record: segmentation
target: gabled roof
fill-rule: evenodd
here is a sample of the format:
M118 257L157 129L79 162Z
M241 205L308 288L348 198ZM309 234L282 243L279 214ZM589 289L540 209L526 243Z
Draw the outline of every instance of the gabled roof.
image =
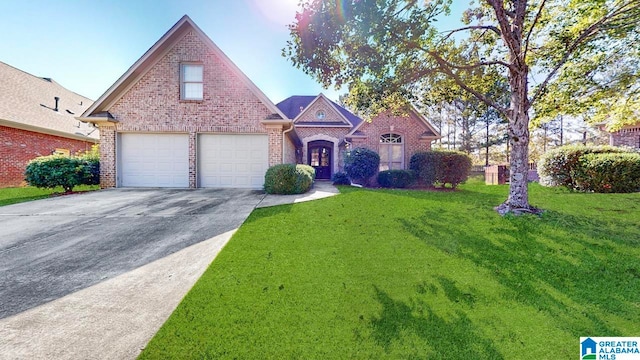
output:
M426 128L424 132L421 134L420 138L427 139L438 139L442 137L440 133L433 127L430 122L411 105L409 105L410 107L408 110L413 113L416 117L422 121ZM350 133L345 136L346 138L361 137L366 137L366 134L359 130L365 122L361 122L358 126L354 127Z
M363 120L357 116L333 101L327 98L322 94L315 96L302 96L300 95L292 96L282 101L276 105L289 119L296 119L310 106L315 102L324 99L340 114L344 117L344 119L354 127L359 125ZM328 122L321 123L328 126L337 125Z
M80 140L96 142L99 137L98 130L87 124L81 123L75 118L89 107L94 101L68 90L49 78L40 78L13 67L0 61L0 125ZM58 111L55 111L55 97L58 97Z
M82 121L92 121L89 118L99 113L108 112L111 107L150 69L189 31L192 31L222 60L231 70L269 110L274 113L268 117L275 119L287 119L284 115L273 103L222 51L187 15L185 15L170 29L138 60L88 109L82 115Z

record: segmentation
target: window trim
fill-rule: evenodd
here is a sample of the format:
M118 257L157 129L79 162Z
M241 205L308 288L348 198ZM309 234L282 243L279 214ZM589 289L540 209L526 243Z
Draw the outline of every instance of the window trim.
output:
M405 149L404 136L400 134L396 133L384 133L379 136L379 154L381 154L384 148L386 148L388 159L386 163L381 162L379 170L382 171L383 167L385 167L389 170L393 169L392 164L399 162L397 161L393 161L393 146L400 146L401 150L400 163L400 169L405 169Z
M180 100L183 101L197 101L195 102L203 101L204 97L204 67L203 63L195 62L181 62L180 65ZM187 66L199 66L202 70L202 77L201 81L185 81L185 70ZM202 95L198 98L186 98L186 84L202 84Z

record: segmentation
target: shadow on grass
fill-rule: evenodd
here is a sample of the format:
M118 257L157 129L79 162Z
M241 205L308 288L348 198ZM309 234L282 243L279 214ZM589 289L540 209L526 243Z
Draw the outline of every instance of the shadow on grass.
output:
M491 340L483 338L470 319L461 311L457 311L451 320L437 316L431 308L423 302L417 302L411 305L394 299L386 292L375 287L376 300L382 305L382 310L379 316L372 319L370 324L373 338L377 344L389 352L393 341L402 341L407 331L415 334L433 350L430 355L434 358L498 359L503 359L503 357L494 346ZM451 294L462 293L457 289L452 289L450 283L446 286Z
M541 218L530 216L493 219L480 228L469 225L486 216L481 211L473 215L457 213L445 207L437 209L426 209L422 216L397 219L405 230L428 245L436 248L451 256L468 260L485 269L495 280L506 288L505 300L518 302L549 314L557 321L559 327L571 332L575 337L590 334L597 336L629 336L613 325L609 318L613 316L630 321L639 319L637 295L640 291L640 259L629 250L637 246L637 239L624 239L624 232L611 228L606 222L593 218L586 219L570 215L553 212ZM448 291L448 297L460 298L459 294ZM440 280L446 293L447 283Z

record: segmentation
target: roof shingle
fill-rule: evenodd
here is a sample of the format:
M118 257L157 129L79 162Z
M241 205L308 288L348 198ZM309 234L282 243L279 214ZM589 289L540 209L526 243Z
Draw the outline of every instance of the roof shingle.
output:
M74 118L80 116L94 101L68 90L49 78L40 78L13 67L0 61L0 121L7 126L11 126L33 128L45 133L51 133L55 135L68 134L76 138L86 137L93 141L99 138L98 131L88 124L82 123ZM55 111L55 97L59 97L58 106L58 111Z

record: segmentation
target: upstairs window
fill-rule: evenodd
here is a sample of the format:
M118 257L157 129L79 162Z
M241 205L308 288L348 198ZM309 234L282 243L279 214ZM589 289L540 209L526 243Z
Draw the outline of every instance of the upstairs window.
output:
M203 100L203 65L199 64L181 64L181 100Z
M404 168L404 146L402 136L397 134L390 133L388 134L384 134L380 136L379 152L380 158L380 171L389 170L398 170Z

